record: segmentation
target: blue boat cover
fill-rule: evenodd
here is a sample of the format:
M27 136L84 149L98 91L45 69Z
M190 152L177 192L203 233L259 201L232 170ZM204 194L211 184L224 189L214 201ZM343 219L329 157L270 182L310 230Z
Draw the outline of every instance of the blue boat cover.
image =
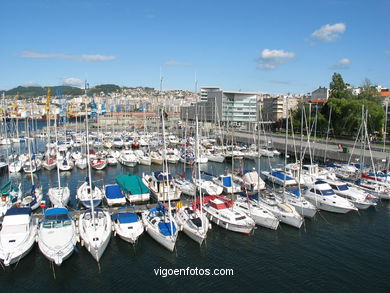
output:
M169 223L164 222L160 222L158 225L160 232L165 236L170 236L175 234L176 232L176 228L174 223L172 222L173 223L167 222ZM171 231L171 224L172 226L173 230L173 234Z
M122 224L129 223L134 223L138 221L138 217L136 213L117 213L113 215L113 220L120 220L118 221Z
M166 174L165 174L161 171L157 171L153 172L153 173L155 177L158 181L166 181L168 177L168 180L172 180L172 178L171 174L168 174L168 176Z
M26 214L30 215L31 213L31 209L29 208L17 208L16 207L8 209L5 215L5 216L16 215L28 215Z
M105 194L107 198L112 199L124 198L123 197L125 196L122 193L120 188L119 185L108 185L110 186L106 186L105 190Z
M45 216L46 218L46 216L57 215L64 215L68 214L68 210L65 208L49 208L51 209L47 209L44 214Z
M289 188L288 191L294 195L298 197L300 196L300 192L299 188Z
M293 180L295 179L291 177L287 175L286 175L283 173L279 171L271 171L271 175L279 179L284 180Z
M231 187L232 185L232 181L230 176L226 176L222 177L222 182L225 187Z

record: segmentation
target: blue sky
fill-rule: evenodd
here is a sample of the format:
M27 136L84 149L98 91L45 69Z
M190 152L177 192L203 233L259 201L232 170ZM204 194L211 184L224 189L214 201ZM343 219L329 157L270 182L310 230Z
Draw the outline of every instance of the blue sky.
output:
M86 78L90 84L114 83L123 86L146 86L159 88L160 68L164 77L163 89L194 89L196 74L199 86L219 86L226 90L258 91L276 93L303 93L311 91L320 86L328 86L333 72L340 72L346 81L358 87L367 77L375 84L390 87L390 24L389 20L390 0L358 1L331 0L303 1L247 1L224 1L214 0L181 1L67 0L5 0L1 2L0 39L0 89L7 89L20 85L54 85L65 84L80 85Z

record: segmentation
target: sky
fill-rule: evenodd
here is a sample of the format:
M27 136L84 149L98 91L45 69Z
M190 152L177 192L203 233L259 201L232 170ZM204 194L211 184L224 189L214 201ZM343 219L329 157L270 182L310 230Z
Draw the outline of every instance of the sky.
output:
M272 1L254 0L226 1L214 0L179 1L161 0L153 1L105 0L2 0L0 4L0 89L5 90L21 85L38 85L43 86L70 85L82 87L86 79L90 85L109 83L132 87L143 86L160 88L160 76L163 76L162 89L182 89L195 90L195 80L199 86L218 86L225 90L266 92L271 93L308 93L321 86L329 86L333 72L341 73L345 81L357 87L367 78L374 84L390 88L390 43L389 0L318 0Z

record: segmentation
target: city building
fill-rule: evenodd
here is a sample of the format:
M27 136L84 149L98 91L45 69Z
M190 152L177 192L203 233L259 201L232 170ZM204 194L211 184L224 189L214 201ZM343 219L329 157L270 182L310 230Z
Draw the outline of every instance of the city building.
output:
M257 93L250 92L230 91L224 91L217 87L201 87L201 101L188 106L183 106L181 110L181 119L193 121L197 112L199 121L209 122L215 124L220 123L224 125L234 126L247 128L249 129L253 123L257 121L257 103L259 96Z

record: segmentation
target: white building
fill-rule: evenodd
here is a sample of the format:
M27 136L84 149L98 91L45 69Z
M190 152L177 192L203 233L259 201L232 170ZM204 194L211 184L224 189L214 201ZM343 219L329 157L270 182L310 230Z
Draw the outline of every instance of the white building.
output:
M325 87L319 87L319 88L313 91L311 95L311 100L328 100L329 96L329 89L328 89Z

